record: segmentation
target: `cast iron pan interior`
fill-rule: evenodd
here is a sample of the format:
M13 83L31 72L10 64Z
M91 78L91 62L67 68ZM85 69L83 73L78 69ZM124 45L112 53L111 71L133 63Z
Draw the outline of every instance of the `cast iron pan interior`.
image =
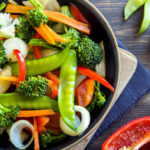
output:
M69 1L73 3L81 10L84 15L88 20L92 27L92 33L91 38L97 42L99 42L103 39L106 53L106 70L107 68L106 76L107 80L115 87L116 85L118 74L118 60L117 49L113 39L113 36L111 32L108 28L102 17L97 13L95 9L90 6L83 0L59 0L57 1L61 4L59 5L69 5ZM56 144L50 145L47 149L55 150L63 148L70 145L77 141L90 131L96 124L104 114L108 107L111 101L113 94L113 93L106 89L107 88L102 87L102 91L104 92L106 96L107 102L103 108L99 109L97 108L91 115L91 123L89 127L83 135L75 137L69 137L62 141ZM1 136L0 137L0 149L7 149L12 150L17 149L8 142L8 137L5 135ZM22 1L20 0L16 0L20 2ZM31 149L33 149L33 147L28 148ZM6 0L2 0L5 1L6 3Z

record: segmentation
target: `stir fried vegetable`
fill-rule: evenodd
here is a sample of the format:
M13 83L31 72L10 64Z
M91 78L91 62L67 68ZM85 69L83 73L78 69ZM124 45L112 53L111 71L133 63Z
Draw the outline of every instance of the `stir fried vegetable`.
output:
M113 91L115 90L106 79L95 72L97 64L100 64L101 59L105 65L105 59L102 59L103 55L101 47L90 37L87 35L91 33L91 26L87 20L76 6L72 4L69 6L60 6L56 0L29 0L24 6L13 4L7 4L5 12L7 13L0 13L0 36L3 39L0 39L0 83L0 127L6 129L10 128L10 140L13 145L20 149L26 149L34 141L34 150L39 150L40 146L46 148L49 144L56 143L64 139L68 136L76 136L80 135L88 128L91 119L90 114L97 107L101 108L106 101L104 94L101 92L100 85L101 84ZM78 79L77 71L80 76L84 75L83 78ZM43 10L43 8L47 8L50 10ZM77 112L81 113L81 119L79 115ZM78 14L75 13L77 10Z

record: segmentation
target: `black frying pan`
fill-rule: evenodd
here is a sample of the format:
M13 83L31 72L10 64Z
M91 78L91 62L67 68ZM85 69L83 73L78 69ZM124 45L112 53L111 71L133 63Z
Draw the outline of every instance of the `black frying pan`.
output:
M58 0L61 6L62 5L69 5L70 2L74 3L82 12L86 17L88 20L92 28L92 33L91 38L97 42L99 42L102 40L104 41L104 45L106 53L106 77L109 82L114 86L115 89L116 85L117 87L119 70L118 63L119 58L118 49L115 37L109 25L106 20L103 16L91 3L86 0ZM75 144L81 140L93 131L102 121L108 112L109 107L112 102L112 99L114 95L114 93L103 87L102 88L102 89L106 96L107 102L104 107L100 109L98 108L97 108L92 112L91 117L91 123L87 130L81 136L73 137L68 137L64 140L56 144L49 145L49 147L47 147L47 150L52 149L50 150L55 150L64 148L65 149ZM11 145L6 134L2 135L4 136L0 136L0 150L6 149L11 150L15 150L14 146ZM2 1L7 2L7 0L0 0L0 2ZM32 146L28 149L33 149L33 144ZM18 1L21 5L21 0L17 0Z

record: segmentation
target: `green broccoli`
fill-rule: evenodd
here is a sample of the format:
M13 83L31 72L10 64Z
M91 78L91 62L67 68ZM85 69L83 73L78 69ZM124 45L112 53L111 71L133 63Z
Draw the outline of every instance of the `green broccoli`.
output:
M93 111L96 106L100 108L103 106L106 101L105 96L101 93L100 88L100 83L99 82L95 82L94 97L93 101L87 106L87 108L91 113L92 109Z
M20 24L16 26L17 32L16 36L18 37L27 43L27 41L28 43L30 39L34 36L35 32L35 31L31 25L29 24L25 16L21 16L18 18L20 22Z
M7 62L6 53L5 53L3 45L4 41L0 41L0 67L3 67L6 62Z
M21 82L20 83L20 84L17 89L17 91L21 94L26 95L24 96L35 97L39 97L45 94L46 92L47 87L48 87L47 83L48 83L46 79L44 77L38 76L39 77L30 76L32 77L28 77L28 79Z
M34 7L39 9L43 9L45 7L37 0L29 0L29 1Z
M58 134L50 130L47 131L43 131L40 135L39 137L40 143L40 144L43 148L47 147L47 145L52 143L56 143L66 138L68 136L64 134Z
M0 104L0 127L3 127L5 129L9 129L12 125L16 119L20 109L16 106L7 108L3 106Z
M29 10L27 14L27 17L30 24L34 27L40 27L41 24L44 23L42 24L47 24L48 22L48 17L41 11L43 10L37 9L31 9L33 10Z
M100 63L100 62L102 58L102 51L99 45L89 38L88 36L84 35L85 36L81 37L78 48L75 49L77 53L78 64L80 65L94 70L96 65L96 64Z

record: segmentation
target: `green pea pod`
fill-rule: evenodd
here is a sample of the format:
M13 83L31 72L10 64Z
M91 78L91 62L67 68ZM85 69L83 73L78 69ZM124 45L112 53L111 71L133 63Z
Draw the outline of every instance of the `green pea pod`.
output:
M62 66L60 70L60 82L59 86L58 101L58 105L61 116L64 122L72 129L76 132L77 131L77 127L76 116L74 106L74 97L75 87L76 73L77 67L76 52L71 50L66 60Z
M144 5L147 1L148 0L129 0L125 7L124 12L124 16L125 18L124 19L126 20L139 8Z
M21 109L53 109L54 111L58 111L58 106L57 101L50 98L46 96L42 96L37 98L30 97L26 97L22 95L15 93L7 93L5 94L0 94L0 104L6 107L10 106L14 106L16 105Z
M70 49L70 46L68 46L60 52L56 54L46 57L40 59L28 60L25 61L26 65L26 74L27 76L34 75L44 74L44 73L54 70L58 68L63 64L67 57ZM7 64L7 66L11 66L12 68L12 75L18 76L18 67L19 69L18 63L11 63Z
M150 0L146 2L144 6L144 15L142 23L139 31L137 35L140 35L141 34L149 27L150 23Z

